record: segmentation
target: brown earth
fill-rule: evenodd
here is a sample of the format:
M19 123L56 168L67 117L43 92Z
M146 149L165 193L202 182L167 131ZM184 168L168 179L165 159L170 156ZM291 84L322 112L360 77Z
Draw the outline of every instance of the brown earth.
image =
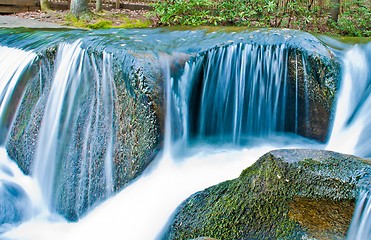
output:
M100 20L104 19L112 22L113 27L122 25L127 24L128 20L131 21L141 20L144 21L148 21L152 22L149 25L150 27L155 25L156 21L154 17L148 17L149 11L147 10L140 10L118 9L111 9L98 13L94 13L93 18L88 22L93 23L97 22ZM19 13L12 14L8 16L15 16L24 19L31 20L35 20L43 22L52 23L58 24L62 26L71 26L73 25L67 16L69 12L68 10L56 10L45 12L39 10L35 11L31 11Z

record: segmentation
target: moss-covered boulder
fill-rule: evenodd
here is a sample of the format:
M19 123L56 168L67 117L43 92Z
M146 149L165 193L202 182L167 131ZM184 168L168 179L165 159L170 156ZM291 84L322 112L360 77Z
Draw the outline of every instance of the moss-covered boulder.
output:
M95 49L88 46L82 46L90 58L83 59L85 68L92 70L84 74L77 83L79 90L72 112L74 116L71 122L61 118L58 150L54 159L49 160L55 162L56 170L53 184L52 209L72 221L78 220L91 206L95 205L109 197L105 175L105 158L109 140L113 142L112 150L113 168L113 191L119 191L142 172L154 158L161 146L161 126L163 115L163 79L158 57L155 53L141 51L135 52L123 50L109 53L112 58L110 63L104 63L103 49ZM39 141L39 135L50 91L53 84L58 51L58 46L43 49L38 54L35 75L30 78L11 129L6 146L8 154L18 165L23 172L27 174L32 173ZM107 105L103 105L106 99L102 94L104 86L100 81L104 64L111 64L108 69L112 71L112 102ZM102 106L106 108L112 108L112 113L109 119L105 119L105 112L101 110ZM68 98L64 105L68 105ZM98 72L95 76L93 71Z
M268 153L261 157L255 164L243 171L239 178L221 183L193 195L182 203L175 213L167 232L166 239L189 239L206 236L218 239L300 239L304 237L319 239L344 239L352 217L358 188L362 185L370 183L364 181L371 173L371 162L357 157L321 150L276 150Z

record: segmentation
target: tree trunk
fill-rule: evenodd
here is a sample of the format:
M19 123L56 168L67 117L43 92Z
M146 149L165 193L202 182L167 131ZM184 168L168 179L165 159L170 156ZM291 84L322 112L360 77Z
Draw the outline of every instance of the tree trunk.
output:
M46 11L50 10L49 4L48 0L40 0L40 5L41 11L45 12Z
M89 13L90 11L88 5L88 0L71 0L70 11L70 13L76 17L79 17L85 13Z
M102 0L96 0L96 12L101 12L102 10Z
M340 12L340 0L331 0L331 3L330 16L333 21L336 22L338 21L338 17Z

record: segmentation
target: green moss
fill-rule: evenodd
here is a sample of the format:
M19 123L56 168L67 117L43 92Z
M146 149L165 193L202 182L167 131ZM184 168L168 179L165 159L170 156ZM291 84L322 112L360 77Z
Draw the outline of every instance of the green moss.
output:
M151 26L152 22L150 20L132 19L129 18L125 16L123 17L122 18L123 24L116 26L113 27L116 28L146 28Z
M144 28L149 27L153 24L150 20L132 19L125 15L120 14L108 15L104 12L101 14L90 14L82 16L78 18L70 14L66 14L66 25L73 26L78 28L97 29L120 28ZM121 24L116 26L113 21L108 19L117 19Z
M291 198L292 193L287 186L291 184L284 179L285 174L270 155L266 155L264 160L247 169L241 174L240 178L233 181L228 181L199 193L186 202L185 207L182 212L192 212L192 224L184 226L188 219L182 219L177 222L178 224L172 232L174 235L169 239L180 239L193 238L206 235L219 239L249 239L260 235L260 239L267 239L272 237L293 236L298 233L300 228L297 223L288 218L288 213L289 209L287 203ZM186 229L192 229L192 232L186 231Z
M181 205L169 230L168 239L187 239L199 236L208 236L220 239L299 239L305 236L313 237L316 233L319 236L344 237L351 218L356 189L356 183L371 171L370 165L356 158L345 155L335 155L331 158L326 151L315 151L318 157L314 157L312 150L284 150L265 154L252 166L244 170L238 179L225 182L209 188L192 196ZM318 216L318 221L313 221L317 211L323 211L323 217ZM337 213L342 217L335 221L328 223ZM312 217L305 218L305 212L311 213ZM301 154L303 160L298 161L294 160ZM326 226L321 229L321 224L327 221ZM294 159L284 160L292 155Z
M92 24L88 24L87 27L91 29L104 29L111 28L112 26L112 21L108 20L100 20L97 22Z

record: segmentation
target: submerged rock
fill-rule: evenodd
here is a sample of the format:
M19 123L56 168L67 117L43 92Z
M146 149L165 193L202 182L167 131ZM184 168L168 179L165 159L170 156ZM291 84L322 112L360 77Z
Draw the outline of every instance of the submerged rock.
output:
M344 239L351 220L354 209L355 200L359 187L369 184L367 179L371 172L371 162L354 156L319 150L276 150L268 153L263 156L253 165L242 172L239 178L224 182L200 192L196 193L182 203L176 212L167 232L167 239L188 239L200 236L208 236L218 239L286 239L310 238L321 239Z
M29 198L25 192L18 184L3 180L0 183L0 233L1 231L1 225L6 224L14 224L19 223L31 216L30 206L30 202Z

